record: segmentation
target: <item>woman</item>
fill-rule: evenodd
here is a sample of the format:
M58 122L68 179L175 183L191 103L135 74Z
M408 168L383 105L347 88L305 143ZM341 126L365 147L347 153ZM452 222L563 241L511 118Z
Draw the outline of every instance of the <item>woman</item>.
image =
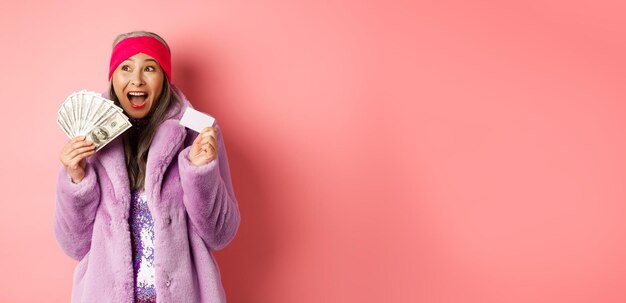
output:
M55 213L55 234L62 249L71 257L80 261L75 269L72 302L189 302L226 302L217 265L210 251L222 248L232 240L239 225L240 216L232 187L225 148L217 126L205 128L200 134L178 125L184 108L190 105L181 92L172 85L171 62L169 47L158 35L147 32L133 32L121 35L115 40L109 70L110 88L108 97L121 107L134 126L96 153L94 145L84 137L73 138L63 147L60 158L63 165L57 182L57 205Z

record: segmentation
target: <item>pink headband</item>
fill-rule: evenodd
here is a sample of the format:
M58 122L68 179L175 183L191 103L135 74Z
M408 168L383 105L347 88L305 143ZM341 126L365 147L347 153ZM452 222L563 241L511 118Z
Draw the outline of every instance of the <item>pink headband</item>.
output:
M152 57L157 61L167 76L169 84L172 80L171 71L171 56L167 47L161 42L155 38L148 36L142 36L138 37L132 37L126 38L118 43L113 49L110 62L109 73L109 80L110 80L115 69L125 60L139 53L143 53Z

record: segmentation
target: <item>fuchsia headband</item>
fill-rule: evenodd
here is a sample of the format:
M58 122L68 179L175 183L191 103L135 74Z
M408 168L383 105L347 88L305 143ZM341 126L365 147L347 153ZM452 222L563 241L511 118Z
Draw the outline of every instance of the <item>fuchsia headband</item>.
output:
M167 76L168 81L170 84L172 80L171 71L171 56L167 47L161 42L155 38L148 36L141 36L139 37L132 37L126 38L118 43L113 49L110 62L109 73L109 80L110 80L115 69L125 60L139 53L143 53L152 57L157 61Z

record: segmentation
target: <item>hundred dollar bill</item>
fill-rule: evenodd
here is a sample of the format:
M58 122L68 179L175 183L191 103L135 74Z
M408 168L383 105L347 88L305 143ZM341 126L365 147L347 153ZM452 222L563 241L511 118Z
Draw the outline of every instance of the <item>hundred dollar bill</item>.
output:
M88 132L86 136L87 140L91 141L95 146L97 151L104 147L107 144L125 131L131 127L131 123L127 119L122 112L114 111L114 113L99 123L92 129Z
M70 125L67 123L70 121L64 107L63 106L59 109L58 113L57 122L61 127L66 135L70 138L72 138L75 136Z
M69 138L73 138L72 134L71 134L69 129L70 129L66 124L64 120L59 116L57 119L57 124L61 127L63 131Z
M96 145L96 150L99 150L126 130L131 127L128 117L125 116L123 110L112 101L104 98L98 93L85 90L73 93L67 97L58 112L57 123L62 129L65 134L71 139L77 136L84 136Z

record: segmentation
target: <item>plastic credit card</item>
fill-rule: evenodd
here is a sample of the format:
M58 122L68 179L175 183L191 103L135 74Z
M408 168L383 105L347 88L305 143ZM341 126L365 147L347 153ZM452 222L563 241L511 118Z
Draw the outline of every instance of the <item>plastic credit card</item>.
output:
M195 131L199 133L206 127L211 127L214 125L215 119L212 117L206 114L196 110L190 107L187 107L180 121L180 124Z

